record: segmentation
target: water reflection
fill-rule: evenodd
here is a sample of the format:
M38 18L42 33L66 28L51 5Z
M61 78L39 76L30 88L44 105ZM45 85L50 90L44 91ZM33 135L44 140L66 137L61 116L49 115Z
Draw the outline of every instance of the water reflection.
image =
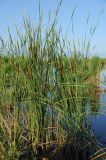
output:
M105 89L106 91L106 86L104 82L104 81L106 74L106 67L105 69L101 71L100 76L100 86L99 86L102 91L103 92L99 92L93 96L95 96L96 107L95 105L95 107L91 107L91 110L95 112L96 112L96 114L92 114L91 117L91 127L95 136L101 144L102 143L106 148L106 94Z

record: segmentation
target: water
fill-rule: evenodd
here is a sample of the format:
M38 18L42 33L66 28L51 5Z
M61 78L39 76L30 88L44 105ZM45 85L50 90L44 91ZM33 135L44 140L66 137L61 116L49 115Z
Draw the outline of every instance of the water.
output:
M106 147L106 93L103 91L100 95L99 101L100 105L100 106L96 115L94 113L91 117L91 127L94 134L98 141L105 147ZM104 82L106 75L106 67L105 69L101 71L100 76L100 87L102 90L106 90L106 84L105 86Z

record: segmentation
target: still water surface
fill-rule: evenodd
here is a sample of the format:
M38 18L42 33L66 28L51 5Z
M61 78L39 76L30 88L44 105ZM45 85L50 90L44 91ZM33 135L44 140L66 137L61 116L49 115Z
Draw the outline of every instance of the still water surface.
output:
M103 146L106 147L106 92L104 91L102 92L101 92L99 100L100 106L98 110L97 114L93 114L91 117L91 127L95 136L100 143L102 143ZM100 76L100 87L102 90L106 90L105 80L106 74L106 66L105 69L101 71Z

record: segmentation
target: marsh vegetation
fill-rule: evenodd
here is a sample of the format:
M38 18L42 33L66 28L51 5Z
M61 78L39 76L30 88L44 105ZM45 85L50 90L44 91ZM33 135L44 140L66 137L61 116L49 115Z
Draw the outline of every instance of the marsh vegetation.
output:
M89 57L77 51L75 43L73 43L73 50L71 50L71 46L65 36L60 36L62 35L61 31L56 29L56 16L54 19L53 23L43 31L42 26L42 17L39 18L39 23L35 28L28 19L24 19L24 25L25 33L23 34L17 29L18 38L15 42L12 38L10 33L9 35L10 39L6 45L2 38L1 41L2 43L0 57L0 160L17 160L42 159L44 158L58 160L66 160L70 159L75 160L92 159L99 154L103 154L102 159L104 156L103 149L101 149L91 130L89 116L91 114L97 109L98 103L98 99L94 92L100 91L97 84L98 83L97 76L103 68L105 64L105 60L98 57ZM92 76L95 81L92 84Z

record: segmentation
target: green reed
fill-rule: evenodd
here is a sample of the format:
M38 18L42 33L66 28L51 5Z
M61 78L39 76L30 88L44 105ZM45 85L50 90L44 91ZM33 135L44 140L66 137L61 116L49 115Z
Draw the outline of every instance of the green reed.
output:
M90 93L95 86L85 82L86 79L97 74L101 70L104 65L105 61L97 57L91 58L87 58L86 55L79 54L74 45L74 51L72 52L69 45L61 35L62 35L61 31L56 31L56 25L58 10L57 8L56 15L51 26L50 26L43 31L42 24L42 16L40 16L39 23L35 28L28 19L24 19L24 24L25 34L23 34L17 29L18 36L17 41L13 40L9 31L9 35L10 39L6 47L2 39L3 50L0 56L0 153L1 159L12 159L17 160L28 154L30 159L37 159L39 156L39 149L42 148L42 156L47 155L51 159L62 158L66 160L68 155L72 159L77 159L78 156L82 156L82 159L87 159L87 151L93 146L95 150L97 147L92 134L88 117L87 116L87 107L90 107L91 98ZM54 147L51 152L48 150Z

